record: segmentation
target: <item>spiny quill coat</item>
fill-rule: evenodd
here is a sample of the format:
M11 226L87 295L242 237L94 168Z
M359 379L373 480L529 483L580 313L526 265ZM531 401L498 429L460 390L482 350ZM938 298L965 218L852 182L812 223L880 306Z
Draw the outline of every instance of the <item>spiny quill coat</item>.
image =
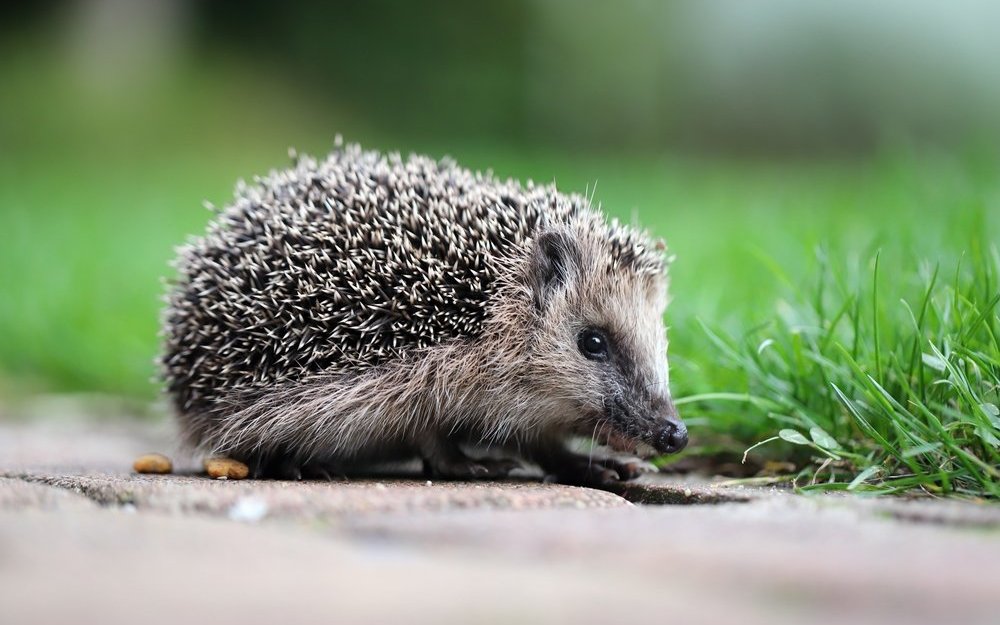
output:
M619 451L669 453L684 447L688 435L670 400L663 314L667 299L665 246L634 229L606 221L583 196L561 194L552 186L522 185L419 156L383 155L339 142L323 162L293 155L294 167L237 187L236 201L218 213L205 234L181 248L164 318L163 375L186 442L204 451L244 460L256 476L295 478L349 473L378 462L420 457L428 475L463 478L503 476L519 463L496 457L496 452L529 460L564 482L591 483L634 478L641 463L574 453L566 444L572 437L590 437ZM478 459L467 454L486 449L492 454Z

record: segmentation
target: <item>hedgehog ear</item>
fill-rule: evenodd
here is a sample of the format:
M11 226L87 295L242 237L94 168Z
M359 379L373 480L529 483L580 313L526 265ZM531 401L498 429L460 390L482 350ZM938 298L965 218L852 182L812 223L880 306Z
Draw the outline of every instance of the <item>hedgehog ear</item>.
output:
M540 234L535 241L530 271L530 284L532 288L536 307L540 310L544 309L554 293L576 280L579 274L580 254L575 242L564 232L551 231Z

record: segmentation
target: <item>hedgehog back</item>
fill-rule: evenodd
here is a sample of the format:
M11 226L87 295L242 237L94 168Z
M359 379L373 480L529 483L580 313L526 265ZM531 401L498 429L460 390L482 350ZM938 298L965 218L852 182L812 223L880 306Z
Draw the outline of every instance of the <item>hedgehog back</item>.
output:
M177 262L178 280L169 294L165 322L166 343L162 363L168 388L183 411L226 396L321 372L358 372L404 356L410 351L457 339L473 339L482 333L507 260L527 254L527 243L542 224L564 222L585 208L583 197L558 194L552 186L521 185L457 167L452 161L412 156L407 161L350 146L333 152L322 163L302 157L294 167L237 187L237 199L217 215L204 235L182 248Z

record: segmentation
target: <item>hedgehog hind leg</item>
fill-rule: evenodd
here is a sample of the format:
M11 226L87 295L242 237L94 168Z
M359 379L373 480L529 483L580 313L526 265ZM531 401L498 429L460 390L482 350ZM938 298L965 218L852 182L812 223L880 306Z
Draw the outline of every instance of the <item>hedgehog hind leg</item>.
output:
M447 479L489 479L504 478L512 471L523 466L517 460L504 458L473 458L465 454L456 442L443 436L430 436L419 444L419 449L425 476Z
M300 464L290 455L278 452L256 454L240 459L248 465L250 472L250 477L257 479L291 480L298 480L302 479Z

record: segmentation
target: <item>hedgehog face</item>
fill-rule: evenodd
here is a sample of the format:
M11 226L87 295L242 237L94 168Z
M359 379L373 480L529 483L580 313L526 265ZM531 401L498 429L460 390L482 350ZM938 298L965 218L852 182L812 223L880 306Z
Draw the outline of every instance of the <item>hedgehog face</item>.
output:
M625 241L641 254L635 259L623 257L619 246L591 224L579 232L547 232L538 237L532 268L538 328L534 359L540 377L552 386L542 391L562 400L565 420L576 433L589 435L619 450L642 453L673 453L687 444L687 431L677 414L669 393L666 331L662 321L666 302L666 278L663 263L650 261L661 257L641 247L644 241Z

